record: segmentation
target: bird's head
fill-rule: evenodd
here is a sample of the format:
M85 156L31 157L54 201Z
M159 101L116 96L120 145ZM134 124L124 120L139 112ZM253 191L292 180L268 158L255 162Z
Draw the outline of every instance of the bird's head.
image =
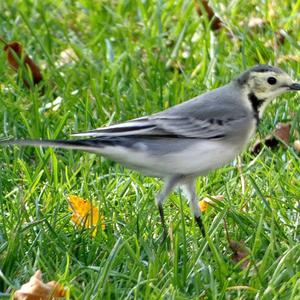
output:
M245 90L247 95L253 106L261 116L267 104L271 102L274 98L288 91L295 91L300 90L300 83L295 83L289 75L279 68L268 65L257 65L252 68L246 71L239 76L236 80L239 85Z

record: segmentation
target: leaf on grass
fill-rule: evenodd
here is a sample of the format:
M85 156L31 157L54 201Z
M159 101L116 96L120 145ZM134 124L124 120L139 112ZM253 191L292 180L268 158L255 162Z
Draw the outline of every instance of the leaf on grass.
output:
M223 27L223 24L221 20L216 16L214 11L213 10L210 6L208 2L208 0L200 0L201 4L199 4L198 0L194 0L194 5L197 12L199 16L202 16L203 14L203 9L207 16L209 21L213 21L211 23L211 28L214 30L218 30Z
M294 149L298 152L300 153L300 140L295 140L294 143Z
M234 240L229 239L229 246L230 248L233 252L232 260L237 263L242 262L240 266L244 269L248 267L250 261L246 258L250 255L248 248L245 246L244 242L238 242Z
M22 45L18 42L12 42L10 43L6 43L5 47L4 45L4 50L7 54L7 60L10 66L16 71L18 71L20 67L24 70L30 72L27 75L23 74L23 81L25 86L29 88L30 87L30 83L29 78L32 78L33 84L35 85L41 82L43 79L40 69L36 63L24 52Z
M264 144L271 149L273 149L279 145L280 141L286 143L284 144L289 144L290 132L291 124L289 123L278 123L276 126L275 130L263 140L257 140L252 148L251 154L256 155L261 151L261 150Z
M99 219L99 211L97 207L94 207L92 203L84 199L74 195L71 195L69 198L70 209L73 213L71 219L71 221L75 223L75 224L85 228L91 228L92 230L92 235L95 236L97 232L97 226ZM103 231L105 229L104 218L105 217L101 216L101 223L102 221L101 227Z
M232 251L233 252L232 259L234 262L238 263L242 262L241 263L240 267L244 269L248 267L250 261L249 260L247 257L249 256L250 252L248 248L245 245L243 241L239 242L231 239L229 234L228 227L226 219L224 219L224 228L226 236L226 238L229 244L229 247Z
M289 143L289 139L290 135L291 124L287 123L278 123L274 132L273 133L274 136L278 139L282 141L287 144Z
M65 297L66 293L63 287L59 283L52 281L45 283L42 280L42 274L40 270L39 270L30 278L29 282L21 286L21 288L14 293L13 298L15 300L56 300Z
M199 205L201 212L205 212L206 211L208 207L208 203L204 200L201 200L199 203Z
M217 202L215 201L220 201L224 200L224 196L222 195L218 195L214 196L210 197L211 198L206 197L199 201L199 205L201 212L205 212L208 208L210 203L211 204Z

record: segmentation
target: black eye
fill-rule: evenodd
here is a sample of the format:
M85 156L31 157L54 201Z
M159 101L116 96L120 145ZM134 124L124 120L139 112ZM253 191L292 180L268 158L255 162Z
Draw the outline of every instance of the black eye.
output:
M272 77L269 77L267 80L270 85L272 85L276 84L277 81L276 78Z

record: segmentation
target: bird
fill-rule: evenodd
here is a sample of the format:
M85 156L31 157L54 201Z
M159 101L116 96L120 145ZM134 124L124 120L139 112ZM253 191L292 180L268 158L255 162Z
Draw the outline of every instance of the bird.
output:
M227 84L182 103L157 113L116 124L72 135L76 139L54 140L7 139L0 141L0 145L10 145L52 147L80 150L96 153L140 172L147 176L157 177L163 179L164 185L155 198L163 230L163 240L168 234L163 207L164 202L168 196L178 185L185 189L191 211L204 238L207 234L201 216L196 189L196 181L197 177L206 175L211 171L226 165L245 149L255 132L267 106L275 98L286 92L300 90L300 83L296 83L289 75L280 68L265 64L260 64L246 70Z

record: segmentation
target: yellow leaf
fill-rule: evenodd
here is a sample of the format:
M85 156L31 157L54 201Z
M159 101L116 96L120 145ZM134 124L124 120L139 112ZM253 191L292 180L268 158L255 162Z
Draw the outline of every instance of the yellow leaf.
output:
M204 201L206 200L201 200L199 203L200 208L201 212L203 212L207 210L208 206L208 202Z
M208 208L210 203L212 203L216 202L207 197L206 197L204 198L203 199L199 201L199 205L201 212L205 212ZM224 196L222 195L218 195L210 197L215 200L220 201L224 200Z
M87 228L93 228L92 235L95 236L97 232L97 226L99 219L99 211L97 207L94 207L92 203L84 199L74 195L70 195L72 196L69 196L69 201L70 209L73 213L71 219L71 221L77 225ZM104 218L105 217L101 216L100 215L102 223L101 226L103 231L105 229Z

